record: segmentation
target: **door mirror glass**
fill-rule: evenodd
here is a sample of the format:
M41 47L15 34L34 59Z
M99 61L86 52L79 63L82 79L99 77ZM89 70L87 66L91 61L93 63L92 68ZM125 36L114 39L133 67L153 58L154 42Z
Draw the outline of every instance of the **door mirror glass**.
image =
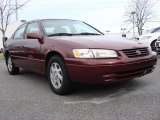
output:
M27 39L39 39L39 35L35 33L27 33Z
M29 39L38 39L41 44L43 44L43 36L40 35L40 31L39 26L36 22L32 22L34 23L29 23L28 27L27 25L26 34L26 38Z
M43 37L40 35L36 33L27 33L26 37L28 38L26 39L38 39L41 44L43 44Z

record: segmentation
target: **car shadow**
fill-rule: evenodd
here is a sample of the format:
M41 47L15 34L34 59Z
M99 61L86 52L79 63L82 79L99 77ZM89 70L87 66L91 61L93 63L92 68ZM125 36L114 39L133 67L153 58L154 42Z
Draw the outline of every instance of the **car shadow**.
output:
M136 91L140 91L149 84L148 82L140 78L136 78L131 80L118 83L103 85L94 85L78 84L74 84L73 88L71 93L63 96L58 96L58 98L68 102L78 101L82 101L87 100L89 101L93 99L102 99L115 98L128 94L136 93ZM21 70L20 74L21 78L24 78L24 80L28 80L26 81L31 83L29 84L36 85L34 86L39 88L36 88L42 91L45 91L46 95L53 96L54 98L55 94L53 93L52 92L47 80L46 80L44 75L40 75L33 72L31 72L27 70Z
M126 91L122 93L126 93L134 91L140 89L138 88L142 88L148 84L144 81L143 82L140 78L134 79L130 80L117 83L113 83L105 85L90 85L80 84L76 84L76 86L74 88L74 92L71 94L93 94L97 93L106 94L110 94L115 93L120 91L118 90L121 90Z
M35 87L39 87L36 89L42 90L40 89L45 89L47 91L50 89L48 81L45 77L44 75L33 72L25 69L20 69L20 72L18 76L17 74L17 76L20 81L24 81L30 84L35 85Z
M72 104L87 103L100 104L108 102L115 100L119 98L133 96L138 94L142 94L144 92L143 88L149 85L149 82L146 81L141 79L142 78L139 78L135 79L123 82L105 85L92 85L76 84L73 89L73 92L65 97L67 97L67 100L63 103L68 104Z

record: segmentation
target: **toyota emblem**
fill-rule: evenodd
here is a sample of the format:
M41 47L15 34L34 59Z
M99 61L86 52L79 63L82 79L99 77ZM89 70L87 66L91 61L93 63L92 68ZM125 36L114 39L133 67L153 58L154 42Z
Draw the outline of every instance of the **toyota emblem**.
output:
M139 55L141 55L141 51L139 50L138 50L135 52Z

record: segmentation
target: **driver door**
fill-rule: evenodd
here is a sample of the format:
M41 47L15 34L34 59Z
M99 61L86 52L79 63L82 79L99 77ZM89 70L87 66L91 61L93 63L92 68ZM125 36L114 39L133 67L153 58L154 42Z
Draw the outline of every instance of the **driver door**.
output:
M32 70L38 72L42 72L42 67L41 52L41 45L39 41L37 40L39 39L27 39L26 37L27 33L32 33L41 34L40 31L40 30L39 26L37 22L31 22L33 23L29 23L26 29L25 35L25 39L24 40L23 39L21 43L22 47L22 50L24 54L23 53L24 62L24 64L25 62L24 67Z

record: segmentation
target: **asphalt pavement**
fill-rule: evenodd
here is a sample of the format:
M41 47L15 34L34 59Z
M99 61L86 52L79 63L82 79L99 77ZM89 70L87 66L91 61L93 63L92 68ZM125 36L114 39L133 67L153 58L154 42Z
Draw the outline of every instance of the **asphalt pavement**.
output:
M152 74L147 75L143 77L137 78L127 82L111 85L75 85L72 93L65 96L61 96L54 94L50 88L48 83L44 76L28 71L22 70L19 75L13 76L9 75L5 65L4 60L0 60L0 120L160 120L160 56L156 68Z

